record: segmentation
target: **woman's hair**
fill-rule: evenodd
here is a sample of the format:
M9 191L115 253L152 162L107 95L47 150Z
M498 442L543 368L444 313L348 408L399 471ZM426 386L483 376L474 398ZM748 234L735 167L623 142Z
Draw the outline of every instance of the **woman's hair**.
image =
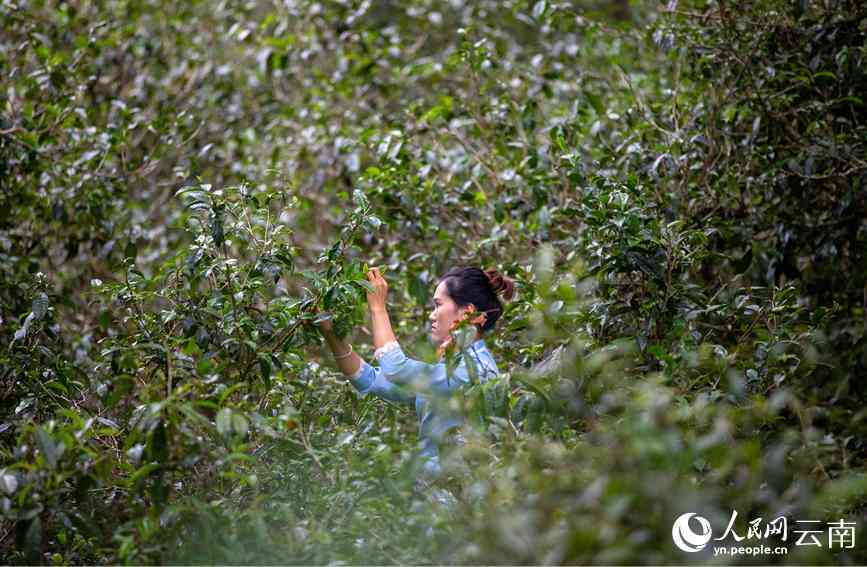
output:
M486 321L480 330L484 333L493 328L502 314L503 307L497 295L502 295L506 300L510 300L514 295L514 281L493 269L483 271L477 267L452 267L439 280L445 284L448 295L455 302L458 307L463 307L472 303L479 313L486 312Z

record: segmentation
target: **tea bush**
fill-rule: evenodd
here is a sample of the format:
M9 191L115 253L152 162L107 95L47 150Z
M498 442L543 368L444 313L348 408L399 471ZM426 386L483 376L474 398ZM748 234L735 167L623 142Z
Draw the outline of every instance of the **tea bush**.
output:
M782 562L858 564L865 561L865 343L865 71L867 12L860 2L598 2L415 0L255 3L108 2L79 4L5 1L0 4L0 373L0 549L5 563L632 563L713 562L712 553L685 554L671 542L671 524L681 513L698 512L721 529L737 510L736 533L746 533L751 518L856 522L852 548L790 546ZM368 265L384 266L394 330L406 351L431 363L437 357L421 331L438 276L454 264L492 265L516 281L518 291L488 342L501 375L466 387L456 399L469 416L465 446L444 460L451 506L413 493L416 423L411 408L356 395L333 365L313 322L327 316L365 359L373 360L365 309Z

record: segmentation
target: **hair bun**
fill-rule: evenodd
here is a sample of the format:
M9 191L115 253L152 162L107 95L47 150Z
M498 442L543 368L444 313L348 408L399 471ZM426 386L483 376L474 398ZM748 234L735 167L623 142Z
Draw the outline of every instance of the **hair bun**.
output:
M491 286L495 293L502 295L504 299L511 300L514 295L514 280L502 275L495 269L485 270L485 273Z

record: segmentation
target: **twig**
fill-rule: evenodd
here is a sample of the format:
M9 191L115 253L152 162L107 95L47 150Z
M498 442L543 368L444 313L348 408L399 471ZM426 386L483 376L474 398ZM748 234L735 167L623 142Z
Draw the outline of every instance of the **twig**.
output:
M644 112L648 120L656 129L670 137L675 134L659 125L653 118L653 114L645 102L634 88L626 73L621 65L617 64L616 67L620 74L621 78L629 89L638 104Z
M166 362L167 384L167 398L171 397L172 391L172 374L171 353L167 345L165 342L163 346L166 352Z
M793 170L787 172L795 175L803 179L818 180L826 179L834 177L843 177L848 176L853 173L867 168L867 164L861 164L863 165L854 166L847 170L842 172L835 172L819 175L805 175Z
M496 184L499 185L497 181L498 177L492 166L481 156L479 152L475 150L463 136L454 130L449 129L447 132L457 139L462 146L475 157L480 164L484 166L491 176Z

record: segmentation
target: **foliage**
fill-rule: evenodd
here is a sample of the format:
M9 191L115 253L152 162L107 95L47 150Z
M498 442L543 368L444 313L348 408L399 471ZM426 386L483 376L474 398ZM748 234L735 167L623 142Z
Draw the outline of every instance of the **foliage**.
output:
M734 508L742 517L861 520L854 549L791 548L784 561L852 564L865 561L865 366L865 113L867 12L859 2L622 2L476 1L216 3L116 2L102 3L3 2L0 12L0 295L0 548L7 563L440 563L683 562L687 557L671 544L671 522L683 512L694 511L723 527ZM391 319L402 345L417 358L433 361L436 355L420 334L437 277L453 264L493 265L517 281L518 293L489 339L501 376L461 391L468 444L445 460L453 507L413 494L415 417L409 409L357 396L331 364L312 321L324 316L370 360L364 302L367 264L387 267ZM464 324L452 346L471 339ZM447 351L450 368L461 352Z

